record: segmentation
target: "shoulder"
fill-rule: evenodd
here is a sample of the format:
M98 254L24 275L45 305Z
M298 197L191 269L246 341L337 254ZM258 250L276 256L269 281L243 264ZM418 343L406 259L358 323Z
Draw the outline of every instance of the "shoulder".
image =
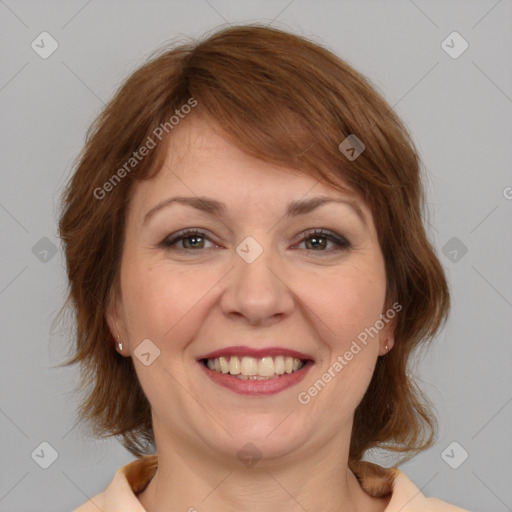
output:
M470 512L463 509L435 498L426 497L417 487L402 471L395 467L388 468L366 461L351 461L350 468L359 480L361 486L368 495L375 497L389 497L389 503L384 512Z
M391 494L390 500L384 512L394 512L399 510L403 512L470 512L464 509L438 499L426 497L408 477L397 468L386 468L367 462L361 462L354 466L353 470L365 491L372 496L383 496ZM157 468L157 455L140 458L118 469L108 488L72 512L95 512L99 511L108 512L146 512L135 495L145 488L153 476Z
M104 491L94 497L88 500L88 501L72 511L73 512L98 512L98 510L105 510L105 506Z
M466 510L449 503L443 501L436 498L426 497L408 477L402 472L395 468L396 472L391 499L385 512L391 512L398 510L405 512L470 512Z
M124 466L117 470L113 479L106 489L102 492L98 494L76 509L72 512L98 512L99 509L103 512L145 512L137 498L136 494L142 491L150 481L154 474L157 467L157 457L154 455L140 458Z

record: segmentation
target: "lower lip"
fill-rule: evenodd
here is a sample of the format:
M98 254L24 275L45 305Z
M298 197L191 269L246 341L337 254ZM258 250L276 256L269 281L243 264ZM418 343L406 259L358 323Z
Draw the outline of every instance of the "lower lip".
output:
M299 370L290 374L284 374L280 377L264 380L243 380L229 374L225 374L210 370L201 360L199 363L208 377L216 383L237 393L245 395L258 396L264 396L276 394L297 384L305 377L311 367L314 363L309 361Z

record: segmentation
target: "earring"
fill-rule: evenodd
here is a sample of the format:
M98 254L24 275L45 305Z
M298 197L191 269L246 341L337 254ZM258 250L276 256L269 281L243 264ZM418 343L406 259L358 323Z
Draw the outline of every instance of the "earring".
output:
M118 334L118 346L120 353L123 349L123 345L121 341L120 342L120 338Z
M385 348L385 350L388 351L388 346L386 343Z

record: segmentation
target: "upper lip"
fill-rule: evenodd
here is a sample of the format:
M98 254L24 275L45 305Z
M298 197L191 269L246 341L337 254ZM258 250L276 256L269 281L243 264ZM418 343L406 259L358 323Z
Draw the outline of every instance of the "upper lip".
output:
M232 346L220 349L219 349L201 356L197 360L208 359L212 359L224 356L246 356L259 359L268 356L279 356L292 357L304 360L313 360L313 357L307 354L294 350L278 347L272 347L255 349L247 346Z

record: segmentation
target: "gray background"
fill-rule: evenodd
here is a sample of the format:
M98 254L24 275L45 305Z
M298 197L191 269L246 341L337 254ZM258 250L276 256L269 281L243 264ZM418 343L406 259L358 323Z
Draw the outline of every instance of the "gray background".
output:
M440 430L436 446L400 467L423 492L477 511L512 511L512 489L510 479L512 403L510 331L512 326L511 242L512 182L510 151L512 136L512 3L508 1L333 1L279 0L251 2L230 0L152 1L0 1L0 41L1 171L0 216L2 231L1 294L0 511L68 511L105 488L117 468L133 459L115 440L101 441L87 438L75 422L77 368L53 369L66 355L70 341L66 328L51 325L65 297L66 281L56 227L59 195L83 142L86 129L121 82L152 51L179 36L198 35L222 24L262 21L303 34L328 47L366 75L396 109L413 134L428 173L431 234L450 278L454 303L451 319L431 350L417 364L417 371L439 414ZM30 46L42 31L48 31L60 46L48 59L42 59ZM53 446L59 456L48 469L42 469L30 456L43 440ZM469 43L469 48L455 60L440 45L455 30ZM462 464L464 449L470 456ZM460 49L460 41L448 44ZM443 452L455 440L458 444Z

